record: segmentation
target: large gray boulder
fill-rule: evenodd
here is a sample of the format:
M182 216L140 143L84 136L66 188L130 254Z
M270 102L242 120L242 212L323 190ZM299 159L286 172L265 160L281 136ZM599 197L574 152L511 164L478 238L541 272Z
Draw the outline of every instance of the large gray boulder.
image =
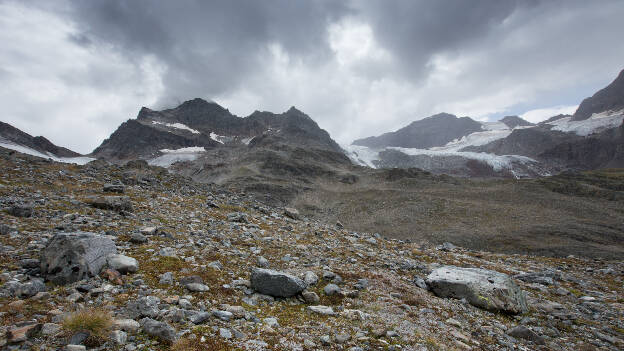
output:
M304 281L297 277L286 273L268 269L254 268L251 273L251 287L261 294L269 295L275 297L290 297L301 293L307 286Z
M133 212L133 207L130 198L127 196L91 196L87 197L85 201L90 205L95 208L114 211L119 212L125 211L126 212Z
M86 232L78 232L74 233L61 233L54 236L42 252L40 260L41 264L41 272L46 279L58 285L63 285L98 275L103 267L107 262L107 257L112 254L116 254L117 250L113 241L108 237Z
M474 268L463 268L452 266L444 266L433 271L426 279L426 283L435 294L440 297L450 297L460 299L465 299L471 304L477 307L494 312L504 312L514 314L523 313L527 311L527 306L526 297L524 293L512 280L508 275L490 270Z

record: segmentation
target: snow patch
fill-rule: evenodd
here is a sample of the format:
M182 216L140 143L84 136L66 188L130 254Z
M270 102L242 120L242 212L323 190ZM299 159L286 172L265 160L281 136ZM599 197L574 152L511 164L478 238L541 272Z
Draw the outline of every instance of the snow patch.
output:
M624 119L624 110L618 111L606 111L593 114L589 119L578 121L572 121L570 116L546 123L554 126L552 130L567 132L572 132L580 136L587 136L594 133L598 133L608 129L617 127L621 125Z
M217 134L213 132L210 133L210 138L215 141L221 144L224 144L224 140L228 139L228 137L222 136Z
M493 141L507 137L512 131L508 128L506 129L491 129L481 132L475 132L461 138L452 141L443 146L439 147L433 147L429 150L440 151L458 151L462 149L469 146L479 146L487 144Z
M166 126L167 127L189 131L194 134L200 134L200 132L189 127L181 123L165 123L157 121L152 121L153 124L162 125Z
M496 122L480 122L483 130L493 131L496 130L509 130L509 127L503 122L498 121Z
M372 161L379 160L379 150L372 149L368 147L364 146L354 145L341 145L346 155L350 158L353 163L363 166L371 167L372 168L376 168Z
M8 141L3 139L4 140L0 140L0 147L2 147L20 152L21 153L46 159L51 159L57 162L78 164L79 165L83 165L91 161L95 160L95 158L87 157L71 157L67 158L59 157L51 153L42 153L34 149L21 145L14 143Z
M255 137L251 137L249 138L245 138L241 140L242 143L246 145L249 145L250 143Z
M163 149L159 151L164 154L160 156L150 160L147 163L151 165L164 167L166 168L177 162L184 161L193 161L197 159L200 155L206 151L204 147L185 147L187 148L173 149Z

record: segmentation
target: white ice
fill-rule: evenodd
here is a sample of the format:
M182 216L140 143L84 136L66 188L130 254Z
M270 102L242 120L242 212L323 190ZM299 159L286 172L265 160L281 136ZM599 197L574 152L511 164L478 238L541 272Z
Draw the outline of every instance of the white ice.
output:
M600 113L594 114L588 119L579 121L572 121L570 116L547 123L553 126L552 130L555 130L565 132L572 132L581 136L585 136L603 131L607 129L619 127L624 119L624 110L618 111L605 111Z
M87 157L78 157L62 158L50 153L45 153L45 154L31 148L21 145L13 143L3 139L4 140L0 140L0 146L9 149L14 150L26 154L47 159L51 159L58 162L78 164L79 165L83 165L91 161L95 160L95 158Z
M165 149L159 150L164 154L160 156L155 158L148 161L148 164L158 166L164 167L168 167L177 162L184 161L191 161L195 160L205 151L205 147L185 147L187 148L173 149Z

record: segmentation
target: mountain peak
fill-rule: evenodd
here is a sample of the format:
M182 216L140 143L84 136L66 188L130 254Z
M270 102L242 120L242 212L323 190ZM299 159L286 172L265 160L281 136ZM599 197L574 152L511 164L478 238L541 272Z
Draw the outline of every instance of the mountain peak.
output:
M592 114L607 111L619 110L624 109L624 70L622 70L614 81L604 88L597 92L591 97L584 99L571 119L577 121L589 118Z

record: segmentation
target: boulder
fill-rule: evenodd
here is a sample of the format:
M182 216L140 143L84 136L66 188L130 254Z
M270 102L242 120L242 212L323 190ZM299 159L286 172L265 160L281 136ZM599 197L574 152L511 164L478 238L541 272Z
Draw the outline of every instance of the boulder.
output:
M251 273L251 287L255 290L262 294L269 295L275 297L291 297L300 293L307 287L304 281L292 275L286 273L268 269L254 268Z
M47 291L45 284L39 279L34 279L30 281L19 286L15 294L18 298L28 298L34 296L38 293Z
M525 293L516 285L508 275L493 271L476 268L463 268L452 266L445 266L434 270L427 278L426 282L430 289L439 297L450 297L460 299L465 299L471 304L477 307L494 312L504 312L514 314L523 313L527 311L527 305Z
M57 234L51 239L46 247L42 252L40 260L41 264L40 268L43 275L46 279L58 285L62 285L78 281L90 277L98 276L103 266L107 263L107 257L112 254L116 254L117 250L113 241L108 237L86 232L77 232L75 233L63 233Z
M12 216L25 218L33 216L33 205L31 204L19 204L9 207L8 212Z
M143 332L160 340L168 343L172 343L176 341L176 334L175 329L168 324L163 322L160 322L150 318L145 318L140 321Z
M120 193L124 193L125 191L125 187L123 183L119 182L116 183L104 184L103 188L103 192Z
M284 216L296 220L300 219L300 215L298 210L294 208L290 208L286 207L288 208L284 208Z
M129 197L125 196L91 196L86 199L86 203L87 203L93 207L100 209L116 211L117 212L133 212L133 207Z
M122 274L133 273L137 271L139 266L138 261L134 258L119 254L114 254L109 256L108 256L107 260L108 266L112 269L116 270Z

